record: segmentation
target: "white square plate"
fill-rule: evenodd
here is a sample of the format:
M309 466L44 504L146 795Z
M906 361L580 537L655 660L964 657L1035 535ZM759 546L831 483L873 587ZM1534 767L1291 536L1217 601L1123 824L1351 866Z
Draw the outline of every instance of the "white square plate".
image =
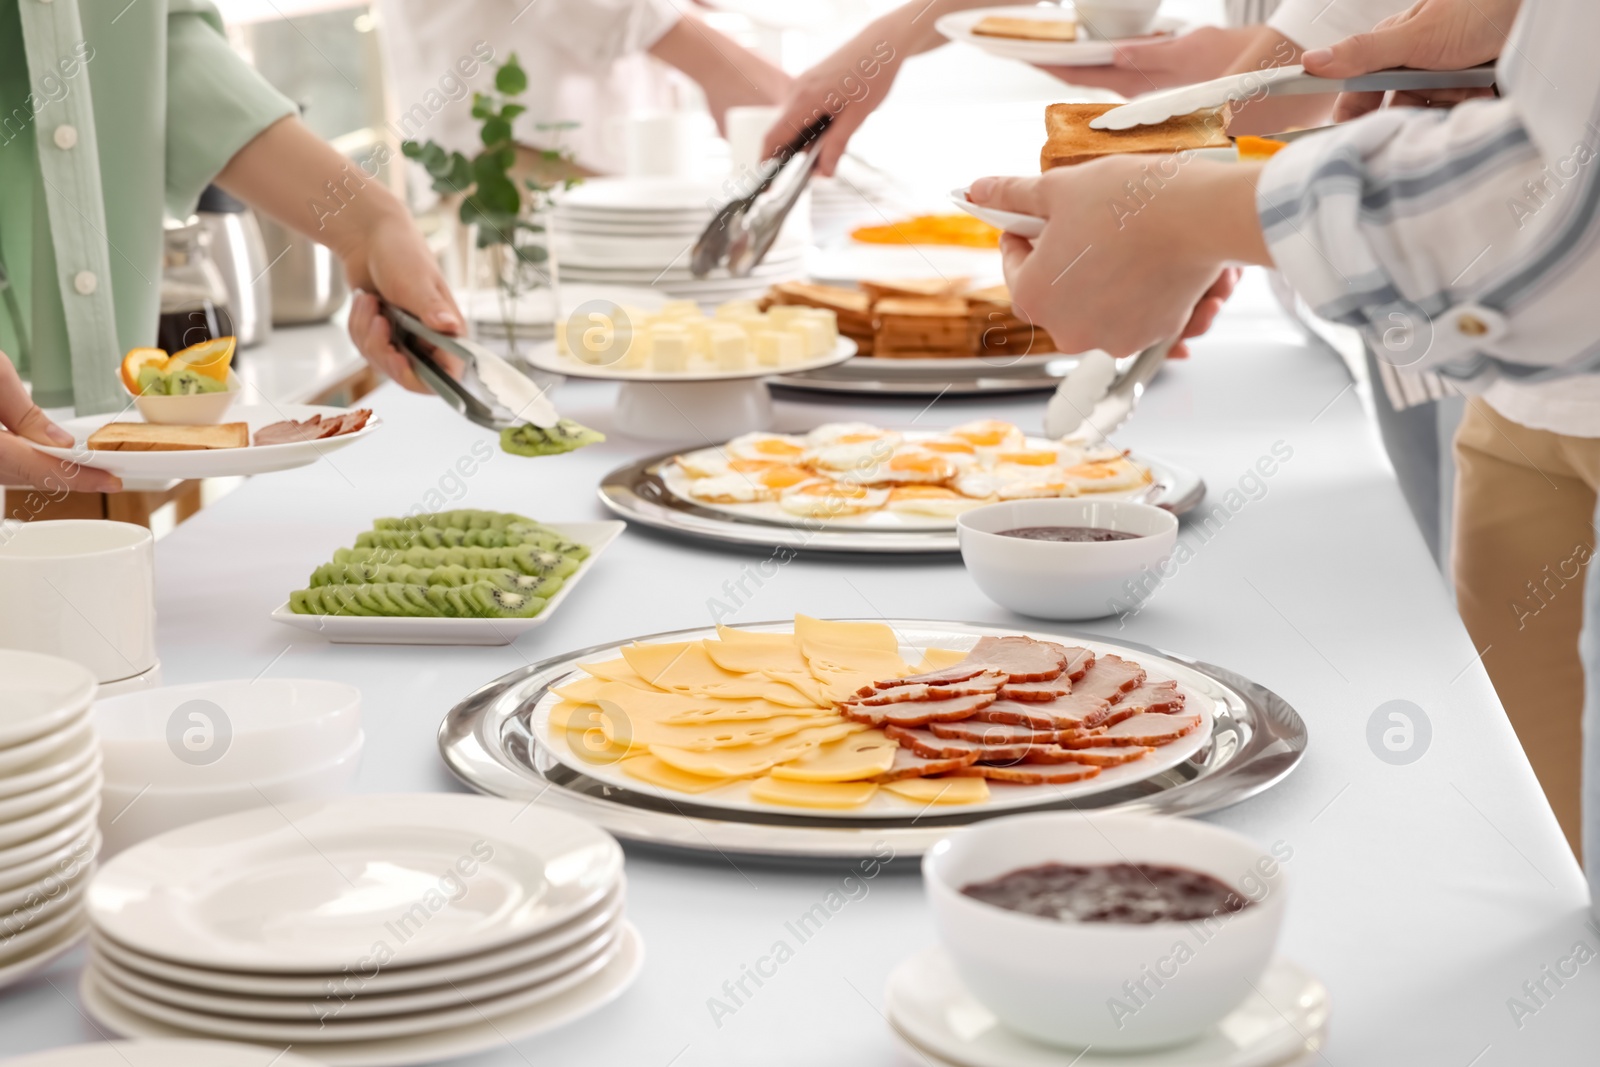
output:
M326 636L332 643L430 645L507 645L524 633L546 623L595 564L600 555L627 527L622 521L545 523L563 536L588 546L591 552L537 616L524 619L465 619L297 614L291 610L287 600L270 614L279 623Z

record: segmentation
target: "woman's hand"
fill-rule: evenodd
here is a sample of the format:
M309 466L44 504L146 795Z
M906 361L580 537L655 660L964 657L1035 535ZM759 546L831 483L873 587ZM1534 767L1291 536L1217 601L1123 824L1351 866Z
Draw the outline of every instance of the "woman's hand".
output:
M374 224L364 237L342 256L348 278L357 291L351 305L348 327L351 338L364 357L384 373L410 391L431 392L415 375L407 359L393 346L389 321L379 312L378 295L419 317L425 324L445 334L458 335L464 331L464 320L426 244L410 219L402 213L397 217Z
M1223 270L1231 263L1270 264L1255 208L1254 185L1260 165L1210 163L1181 154L1161 157L1116 156L1023 178L984 178L974 183L968 196L975 203L1042 217L1047 221L1041 236L1031 242L1010 234L1002 238L1002 254L1014 304L1033 322L1045 328L1062 351L1077 352L1098 348L1122 357L1157 343L1194 336L1209 326L1235 280Z
M75 438L48 419L32 399L8 357L0 352L0 428L0 479L0 486L30 486L51 491L116 492L123 488L120 479L104 471L61 460L37 451L28 442L63 448L72 448Z
M796 79L780 114L763 139L763 159L772 158L808 124L827 112L834 117L821 139L816 173L832 176L855 131L883 101L911 47L897 35L891 16L877 21Z

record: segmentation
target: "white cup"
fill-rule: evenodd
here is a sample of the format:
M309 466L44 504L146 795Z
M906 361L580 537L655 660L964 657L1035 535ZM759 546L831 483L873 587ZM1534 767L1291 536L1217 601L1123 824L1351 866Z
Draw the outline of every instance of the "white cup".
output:
M1091 39L1114 40L1141 36L1151 32L1162 0L1075 0L1077 17Z
M147 672L156 664L154 592L153 539L148 529L132 524L99 520L59 520L0 525L0 647L33 651L82 663L102 683L121 681Z
M774 105L733 106L726 111L724 121L732 171L736 175L747 169L752 172L757 171L764 160L762 145L768 131L780 116L782 110Z
M690 177L694 175L701 155L701 129L694 115L687 113L670 112L632 117L626 120L624 146L625 173L629 177Z

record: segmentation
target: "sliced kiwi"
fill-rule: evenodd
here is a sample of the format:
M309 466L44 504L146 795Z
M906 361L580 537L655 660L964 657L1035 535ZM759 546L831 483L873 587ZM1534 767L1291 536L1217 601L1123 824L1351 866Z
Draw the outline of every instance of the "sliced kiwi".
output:
M545 429L530 424L517 427L509 427L501 431L501 448L507 453L530 457L560 454L605 441L605 435L567 419L561 419L555 426Z
M136 383L140 394L147 395L166 395L168 391L168 380L167 375L161 368L151 365L146 365L139 370L136 377Z

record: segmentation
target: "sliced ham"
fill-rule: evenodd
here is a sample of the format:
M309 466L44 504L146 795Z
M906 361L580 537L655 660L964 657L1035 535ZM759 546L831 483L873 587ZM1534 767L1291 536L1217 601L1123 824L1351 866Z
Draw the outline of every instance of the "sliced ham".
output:
M968 680L988 670L983 663L968 660L944 669L879 682L875 685L880 689L917 684L938 685Z
M1202 721L1198 715L1188 714L1143 713L1104 728L1062 742L1063 746L1073 748L1120 746L1157 746L1169 743L1197 729Z
M1072 686L1071 678L1064 672L1055 679L1042 681L1008 683L1000 687L999 695L1001 699L1026 701L1048 701L1071 694Z
M1077 731L1087 729L1091 717L1102 713L1110 707L1109 702L1100 697L1075 692L1065 697L1046 702L999 700L978 712L975 717L982 721L1025 725L1037 730L1056 731Z
M1053 745L1060 740L1077 735L1078 731L1037 730L1026 724L1004 723L983 721L976 717L956 722L935 722L929 724L929 728L935 735L943 738L962 739L988 745L1001 745L1025 743L1040 745Z
M1133 747L1078 749L1067 748L1056 745L1035 747L1027 755L1026 762L1054 764L1065 763L1078 763L1103 767L1116 765L1141 759L1154 749L1143 747Z
M286 444L327 438L355 432L363 428L372 415L371 409L359 409L324 420L320 414L311 416L304 420L285 420L263 427L254 433L253 442L256 446Z
M896 751L894 762L889 770L877 776L874 780L880 782L892 781L907 778L931 776L956 771L973 763L977 757L975 753L953 757L933 759L920 756L908 748L902 747Z
M981 638L969 655L969 661L981 663L1006 673L1010 682L1044 681L1060 676L1068 660L1063 646L1037 641L1030 638L1009 636L1000 638L988 637Z
M1091 778L1099 774L1100 767L1079 764L1052 765L1038 764L1025 764L1010 766L993 766L975 763L950 772L952 776L969 776L1022 784L1063 784Z
M1073 683L1073 695L1081 694L1100 698L1110 703L1117 703L1124 693L1138 687L1146 678L1145 670L1137 664L1114 655L1108 655L1097 658L1081 679Z
M980 760L999 763L1020 763L1036 745L1029 742L1011 745L993 745L961 739L942 738L925 728L911 728L889 725L884 728L884 732L902 746L925 758L953 758L970 756L972 761Z
M963 696L995 693L1006 683L1007 677L1004 673L992 670L981 670L966 679L937 684L896 685L886 688L881 683L857 691L857 698L861 704L875 705L909 701L943 700Z
M1095 727L1112 725L1136 715L1147 713L1161 713L1170 714L1182 711L1186 698L1173 680L1160 682L1145 682L1124 694L1102 714L1091 719L1088 725Z
M1068 658L1062 672L1074 682L1082 678L1089 668L1093 666L1096 656L1091 650L1078 646L1059 646Z
M871 705L853 701L837 705L839 714L850 720L877 726L892 724L904 726L921 726L933 721L953 721L967 718L996 701L994 693L980 693L943 700L905 701L881 705Z

